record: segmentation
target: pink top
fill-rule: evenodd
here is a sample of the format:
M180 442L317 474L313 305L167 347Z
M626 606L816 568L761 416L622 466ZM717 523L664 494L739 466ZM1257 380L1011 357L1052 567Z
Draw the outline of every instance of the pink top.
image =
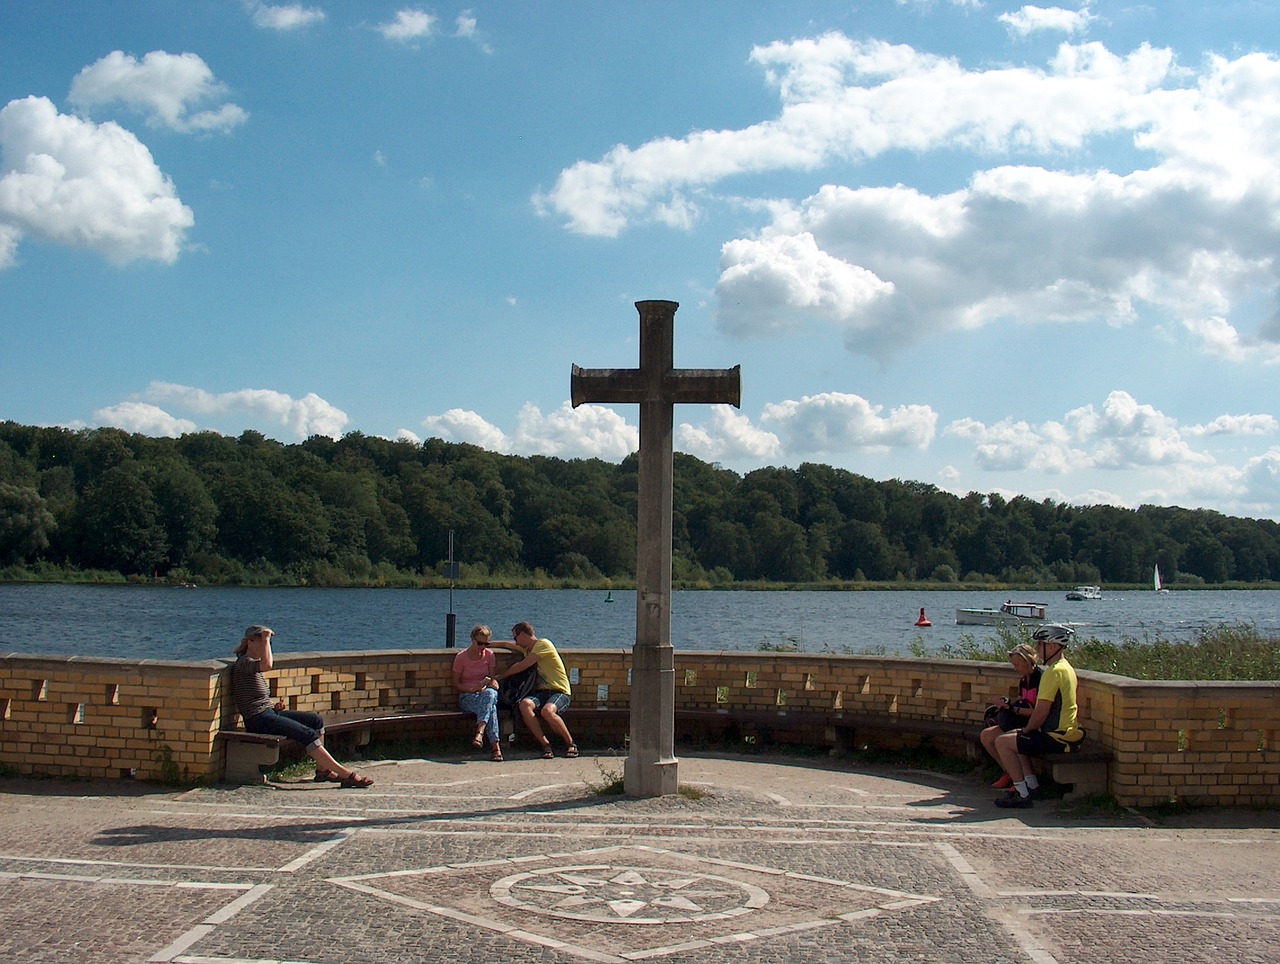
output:
M458 679L463 692L479 691L483 686L485 676L494 676L496 663L494 651L490 649L485 649L483 658L477 660L470 657L470 646L456 654L453 665L453 673Z

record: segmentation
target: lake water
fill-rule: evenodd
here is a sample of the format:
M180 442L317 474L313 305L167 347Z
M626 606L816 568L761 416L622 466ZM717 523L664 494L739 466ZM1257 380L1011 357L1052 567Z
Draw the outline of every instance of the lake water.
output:
M200 660L230 655L246 626L262 622L277 631L279 652L444 648L448 612L456 613L456 645L466 646L470 626L483 621L503 640L514 622L525 619L562 648L631 648L635 632L635 592L591 590L458 590L198 588L116 586L0 585L0 652L43 655ZM903 654L919 638L931 648L994 635L992 627L954 625L956 607L995 607L1008 598L1047 603L1049 619L1069 623L1085 636L1190 639L1198 628L1246 622L1268 636L1280 636L1280 592L1263 590L1154 592L1105 592L1103 600L1070 602L1063 592L1017 593L934 591L761 592L755 591L680 591L673 594L672 640L677 650L758 650L762 644L794 644L806 652L878 651ZM933 625L928 629L913 625L922 606Z

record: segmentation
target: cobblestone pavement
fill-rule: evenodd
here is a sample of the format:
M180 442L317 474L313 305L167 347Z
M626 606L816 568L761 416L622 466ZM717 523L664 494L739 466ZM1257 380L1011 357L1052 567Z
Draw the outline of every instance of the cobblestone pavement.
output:
M953 961L958 962L1276 961L1280 943L1280 822L1273 813L1195 814L1173 824L1127 813L1107 818L1074 816L1049 801L1027 811L998 811L993 792L975 778L906 771L871 772L777 758L683 757L678 776L686 794L649 801L599 796L590 788L621 772L620 759L544 760L516 754L501 765L466 757L367 766L377 784L364 792L315 783L167 791L125 784L0 779L0 961L229 962L685 962Z

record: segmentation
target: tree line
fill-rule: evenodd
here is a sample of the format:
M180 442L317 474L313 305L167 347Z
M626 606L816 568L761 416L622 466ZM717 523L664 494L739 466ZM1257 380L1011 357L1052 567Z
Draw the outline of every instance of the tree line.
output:
M583 585L634 578L638 465L635 454L616 465L602 460L509 456L446 440L393 441L356 433L286 445L249 430L234 438L207 431L159 439L110 428L75 430L0 424L0 578L92 572L200 583L397 584L406 578L441 577L451 530L463 580L554 579ZM674 473L673 578L681 585L913 581L1024 584L1147 584L1157 563L1167 584L1280 583L1280 524L1176 507L1077 506L988 493L957 496L928 484L899 480L879 481L821 464L763 468L742 475L677 452Z

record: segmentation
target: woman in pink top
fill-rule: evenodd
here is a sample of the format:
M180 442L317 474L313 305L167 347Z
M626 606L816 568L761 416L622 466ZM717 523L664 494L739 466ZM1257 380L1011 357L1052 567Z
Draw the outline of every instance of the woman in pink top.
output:
M488 744L491 748L491 759L495 762L503 761L497 712L498 684L493 678L495 674L495 654L489 647L491 632L488 626L478 625L471 630L469 647L455 655L452 673L453 685L459 696L460 709L475 715L478 726L472 744L477 750Z

